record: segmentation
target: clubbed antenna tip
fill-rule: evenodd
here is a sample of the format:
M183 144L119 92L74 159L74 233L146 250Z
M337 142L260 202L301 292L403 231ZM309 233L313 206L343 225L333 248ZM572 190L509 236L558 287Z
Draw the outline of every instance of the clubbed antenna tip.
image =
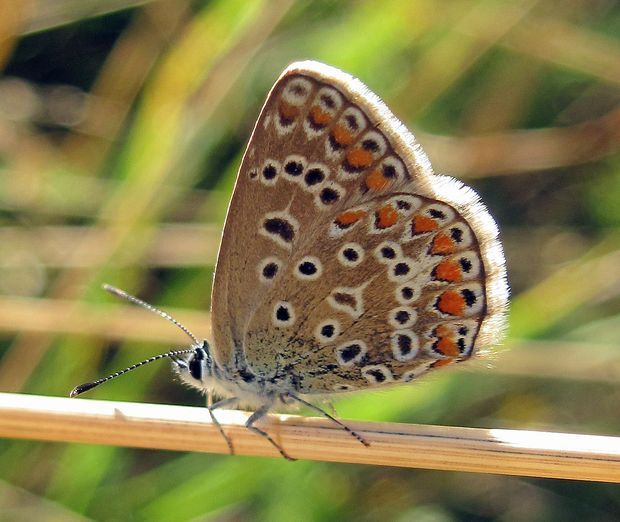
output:
M73 398L99 385L100 383L101 382L93 381L95 382L90 382L82 384L77 386L70 392L69 397Z

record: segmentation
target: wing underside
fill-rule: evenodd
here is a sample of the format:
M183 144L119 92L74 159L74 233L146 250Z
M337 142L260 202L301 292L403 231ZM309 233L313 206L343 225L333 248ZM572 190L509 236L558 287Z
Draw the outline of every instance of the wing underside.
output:
M215 355L222 365L234 365L242 356L253 372L268 379L286 375L300 393L319 393L360 388L410 380L433 368L464 359L495 341L503 326L507 294L502 254L494 222L473 192L452 179L433 175L425 157L408 132L360 82L328 66L305 62L290 67L274 86L261 113L244 158L230 206L218 259L212 302Z

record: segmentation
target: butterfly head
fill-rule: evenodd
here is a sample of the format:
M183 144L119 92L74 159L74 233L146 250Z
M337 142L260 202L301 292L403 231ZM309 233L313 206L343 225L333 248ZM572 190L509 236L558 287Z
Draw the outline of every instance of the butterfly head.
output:
M205 381L209 380L213 375L214 369L214 364L209 345L205 339L200 345L195 345L187 358L173 358L175 370L183 381L188 384L195 387L201 388L205 388Z
M201 341L182 324L165 312L145 302L130 294L109 285L104 285L104 289L113 295L122 298L140 306L162 317L175 325L185 333L192 341L191 347L183 350L174 350L154 356L103 378L76 386L71 392L69 396L74 397L102 384L152 362L166 358L173 361L174 367L181 379L189 385L204 389L209 378L214 374L214 362L210 352L210 347L206 340Z

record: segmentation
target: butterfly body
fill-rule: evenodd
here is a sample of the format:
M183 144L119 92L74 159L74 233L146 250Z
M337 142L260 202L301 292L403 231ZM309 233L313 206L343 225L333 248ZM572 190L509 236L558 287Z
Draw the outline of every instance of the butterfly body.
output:
M173 367L183 382L205 393L212 393L219 397L234 397L237 404L253 409L266 405L281 404L290 404L289 394L299 392L288 373L284 372L270 376L259 376L250 371L244 366L221 367L211 356L211 349L207 341L203 341L200 345L195 345L189 359L176 361Z
M434 175L426 156L409 132L362 82L332 67L315 62L297 62L285 70L268 95L243 158L228 211L216 267L211 303L213 343L201 342L170 317L138 299L117 290L111 291L162 315L182 327L194 342L189 359L181 359L179 351L163 355L172 358L181 380L208 393L215 392L224 399L208 407L213 420L233 450L232 444L213 414L215 408L242 404L255 410L246 423L249 429L265 437L288 459L282 447L254 424L276 404L303 404L329 417L365 444L364 439L311 402L319 397L410 382L427 372L469 358L498 342L504 333L508 293L503 255L496 225L474 191L450 177ZM75 388L74 396L109 378Z
M434 175L425 154L382 102L357 80L333 68L314 62L301 62L290 66L275 84L261 112L241 166L228 213L218 260L212 298L214 342L211 353L228 378L248 393L321 395L407 382L433 368L465 359L502 336L507 295L503 259L494 222L473 191L452 178Z
M494 222L473 191L454 179L433 174L426 156L411 136L376 96L357 80L333 68L311 61L292 64L275 84L261 112L241 166L226 221L218 259L212 299L214 343L203 346L207 354L191 355L188 370L179 369L185 382L255 409L269 410L274 404L408 382L433 369L470 358L477 350L494 342L502 335L507 294L502 254Z

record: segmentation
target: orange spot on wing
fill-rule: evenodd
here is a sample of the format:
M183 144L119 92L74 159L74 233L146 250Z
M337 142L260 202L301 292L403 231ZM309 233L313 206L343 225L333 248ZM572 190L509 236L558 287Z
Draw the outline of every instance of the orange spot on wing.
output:
M389 179L385 177L379 169L375 169L366 177L365 184L369 190L378 191L386 188L390 181Z
M332 137L339 145L343 146L347 146L354 142L354 135L344 127L341 125L336 125L332 131Z
M436 221L428 217L422 215L418 215L413 218L412 223L412 229L414 234L419 234L432 231L437 229L438 225Z
M457 345L452 338L445 337L442 338L436 343L435 348L443 354L447 356L454 357L461 355Z
M313 122L318 125L322 125L322 126L326 125L330 122L332 118L330 114L324 111L318 106L313 106L310 111L310 115Z
M392 226L397 223L398 219L398 214L396 210L390 205L386 205L378 210L376 213L376 227L382 229L388 228Z
M346 160L348 164L355 168L363 168L367 167L371 165L373 161L373 157L371 152L361 148L354 148L348 152L346 156Z
M444 324L438 326L435 331L435 334L438 340L434 345L434 349L445 356L452 357L457 357L461 355L459 347L455 340L456 336L454 330L449 326Z
M443 313L455 316L460 316L462 315L466 305L464 297L459 292L452 290L447 290L440 295L436 304L437 309Z
M279 107L279 112L281 116L287 120L292 120L296 118L299 113L299 108L295 106L284 101L281 101Z
M346 211L339 215L336 219L337 223L341 225L351 225L362 219L367 215L366 211L362 210L352 210L350 211Z
M445 366L450 364L454 361L451 359L439 359L432 364L431 367L434 368Z
M462 273L460 265L456 262L451 260L445 260L438 264L435 268L434 274L436 279L443 281L454 282L460 282L462 279Z
M432 254L447 254L455 252L457 246L455 242L449 235L444 233L440 233L434 239L430 250Z
M450 357L455 357L461 353L458 346L454 340L454 333L450 327L443 324L440 324L435 331L438 340L435 344L434 348L439 352Z
M435 330L435 333L437 337L442 337L449 336L453 335L453 332L451 328L446 324L439 324Z

